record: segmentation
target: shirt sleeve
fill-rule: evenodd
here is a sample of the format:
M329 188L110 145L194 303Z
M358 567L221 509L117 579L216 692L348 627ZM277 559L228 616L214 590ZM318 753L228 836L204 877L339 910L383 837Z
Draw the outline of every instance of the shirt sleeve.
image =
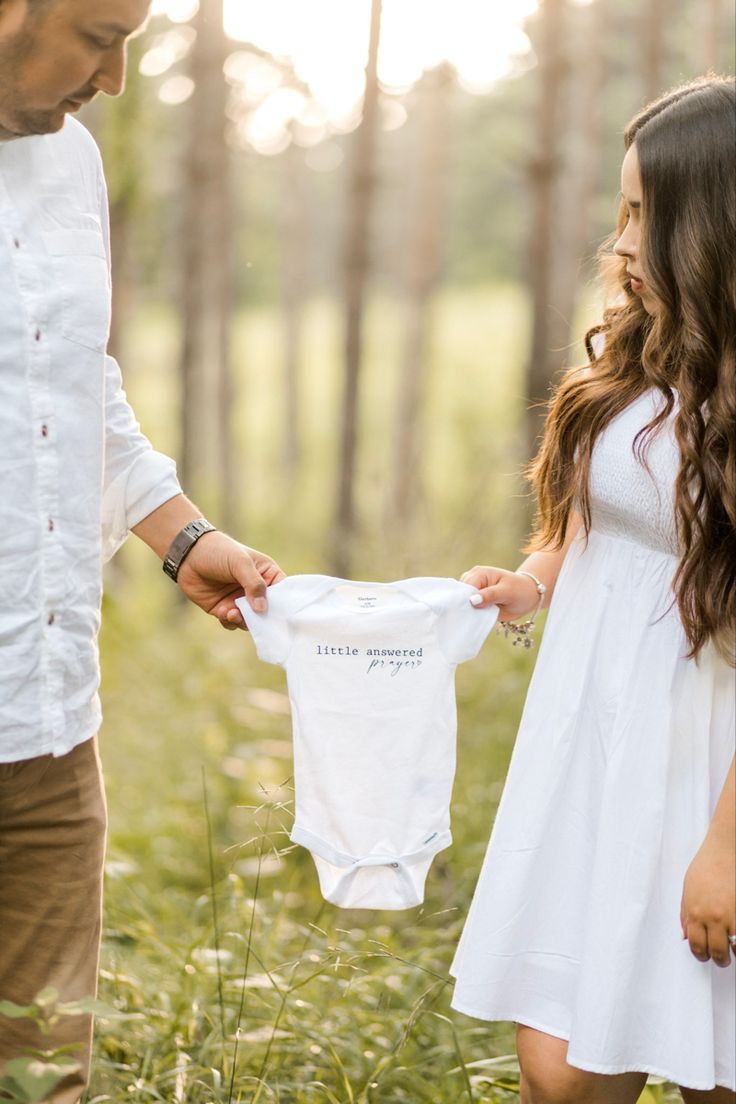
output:
M103 560L108 561L126 539L131 529L150 513L181 492L173 459L155 451L141 430L123 389L120 369L113 357L105 356L104 455L102 507L102 544ZM104 177L100 163L98 167L98 199L109 272L110 262L109 212Z
M458 664L474 658L478 653L497 620L499 607L492 605L487 607L477 608L470 604L470 597L477 592L475 588L463 583L451 581L452 585L443 600L438 623L439 643L446 657L451 664Z
M267 592L268 608L266 612L261 614L255 612L245 598L236 598L236 603L252 636L259 658L265 662L285 666L291 651L292 636L291 621L292 606L290 580L286 579L270 587Z
M170 458L155 451L141 431L123 390L120 370L114 358L105 357L105 432L102 511L103 560L108 561L124 541L132 528L165 502L182 492L176 474L176 463Z

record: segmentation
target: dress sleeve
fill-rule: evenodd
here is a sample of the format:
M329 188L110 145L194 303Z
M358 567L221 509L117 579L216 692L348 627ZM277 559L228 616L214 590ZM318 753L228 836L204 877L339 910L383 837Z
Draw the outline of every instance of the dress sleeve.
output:
M102 548L104 561L110 559L127 537L131 529L150 513L182 491L177 479L175 461L155 451L141 430L123 389L120 369L113 357L105 356L104 449L102 508ZM110 267L109 221L107 197L101 164L98 168L98 201L109 271Z
M252 636L259 658L265 662L285 666L291 651L292 637L292 628L291 624L293 601L288 578L270 587L267 594L268 608L266 612L261 614L255 612L245 598L236 598L236 603Z

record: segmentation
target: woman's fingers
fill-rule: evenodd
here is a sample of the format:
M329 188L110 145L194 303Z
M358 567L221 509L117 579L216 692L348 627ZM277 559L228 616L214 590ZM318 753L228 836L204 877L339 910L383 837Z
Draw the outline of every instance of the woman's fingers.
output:
M690 920L687 923L687 938L692 953L699 961L704 962L708 961L710 957L708 937L708 932L704 924L698 921Z
M470 597L471 604L481 609L492 604L499 607L499 621L515 620L535 608L538 600L535 582L524 574L487 566L476 566L462 576L461 581L475 587L478 593Z
M477 593L471 596L470 601L472 605L478 608L484 608L491 604L500 605L499 596L499 591L501 588L497 585L479 588Z
M713 926L708 928L708 947L712 960L720 967L726 967L730 965L731 957L727 930L721 925L717 926Z
M475 587L480 590L496 583L501 574L499 570L491 567L483 566L476 566L471 569L462 575L460 581L467 584Z
M711 960L718 966L724 968L729 966L731 962L731 949L728 939L728 932L722 924L714 923L707 925L698 921L688 921L686 928L686 934L692 953L699 961L704 962Z

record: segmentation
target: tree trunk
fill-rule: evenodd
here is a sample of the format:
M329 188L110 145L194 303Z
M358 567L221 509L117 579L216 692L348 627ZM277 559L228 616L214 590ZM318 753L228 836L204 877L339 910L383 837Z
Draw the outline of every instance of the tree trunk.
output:
M282 232L283 254L284 357L285 413L283 461L287 487L293 487L302 455L300 416L301 401L299 367L306 280L307 224L304 190L305 182L302 164L302 152L293 142L286 154L284 185L284 208Z
M231 247L232 216L229 171L229 156L225 130L228 92L222 69L229 48L223 28L223 0L201 0L194 24L198 36L191 52L191 74L196 86L191 99L186 152L183 242L183 336L181 367L183 396L181 416L181 477L185 489L216 509L220 524L230 525L234 508L231 415L233 392L230 359L230 339L233 293L233 269Z
M333 562L335 574L348 575L351 550L356 526L355 507L355 478L358 426L358 405L364 307L368 269L368 240L370 215L375 184L375 153L379 88L377 70L382 5L381 0L371 0L371 15L368 59L365 72L365 89L361 124L355 134L355 147L350 194L345 262L346 300L345 359L345 387L343 411L336 529Z
M406 323L394 455L394 473L390 514L393 522L402 527L408 522L421 495L419 464L422 448L423 413L426 383L430 301L440 272L449 152L449 111L453 74L449 66L440 66L425 75L417 88L421 146L417 167L417 186L412 208L415 213L408 243L406 274Z
M599 188L603 137L601 111L608 72L605 45L610 36L611 0L597 0L590 5L577 9L575 33L570 35L569 77L564 112L564 154L558 187L552 262L553 275L549 316L548 356L549 384L553 383L558 372L571 364L571 346L581 337L573 330L581 280L581 272L595 247L590 235L591 207L593 198Z
M731 48L731 58L726 68L733 68L733 39L728 34L725 15L726 8L723 0L702 0L702 17L703 21L702 40L702 69L704 73L711 72L718 73L721 68L721 43L725 39Z
M541 9L539 56L539 103L537 115L536 153L530 165L531 206L529 268L533 315L530 359L527 368L526 392L528 401L526 454L533 455L544 424L546 401L559 354L552 355L556 342L553 332L555 284L556 205L563 158L563 99L568 73L568 64L565 49L565 0L544 0Z
M645 0L643 11L644 26L642 39L643 55L643 87L645 103L649 103L663 92L663 76L665 64L665 40L664 36L669 4L667 0Z

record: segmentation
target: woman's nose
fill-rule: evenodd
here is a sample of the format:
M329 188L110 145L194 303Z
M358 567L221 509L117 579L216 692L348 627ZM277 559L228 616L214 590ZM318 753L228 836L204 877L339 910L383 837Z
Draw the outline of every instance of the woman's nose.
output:
M620 256L633 257L635 254L635 244L632 237L629 233L627 228L621 235L616 242L613 248L614 253Z

